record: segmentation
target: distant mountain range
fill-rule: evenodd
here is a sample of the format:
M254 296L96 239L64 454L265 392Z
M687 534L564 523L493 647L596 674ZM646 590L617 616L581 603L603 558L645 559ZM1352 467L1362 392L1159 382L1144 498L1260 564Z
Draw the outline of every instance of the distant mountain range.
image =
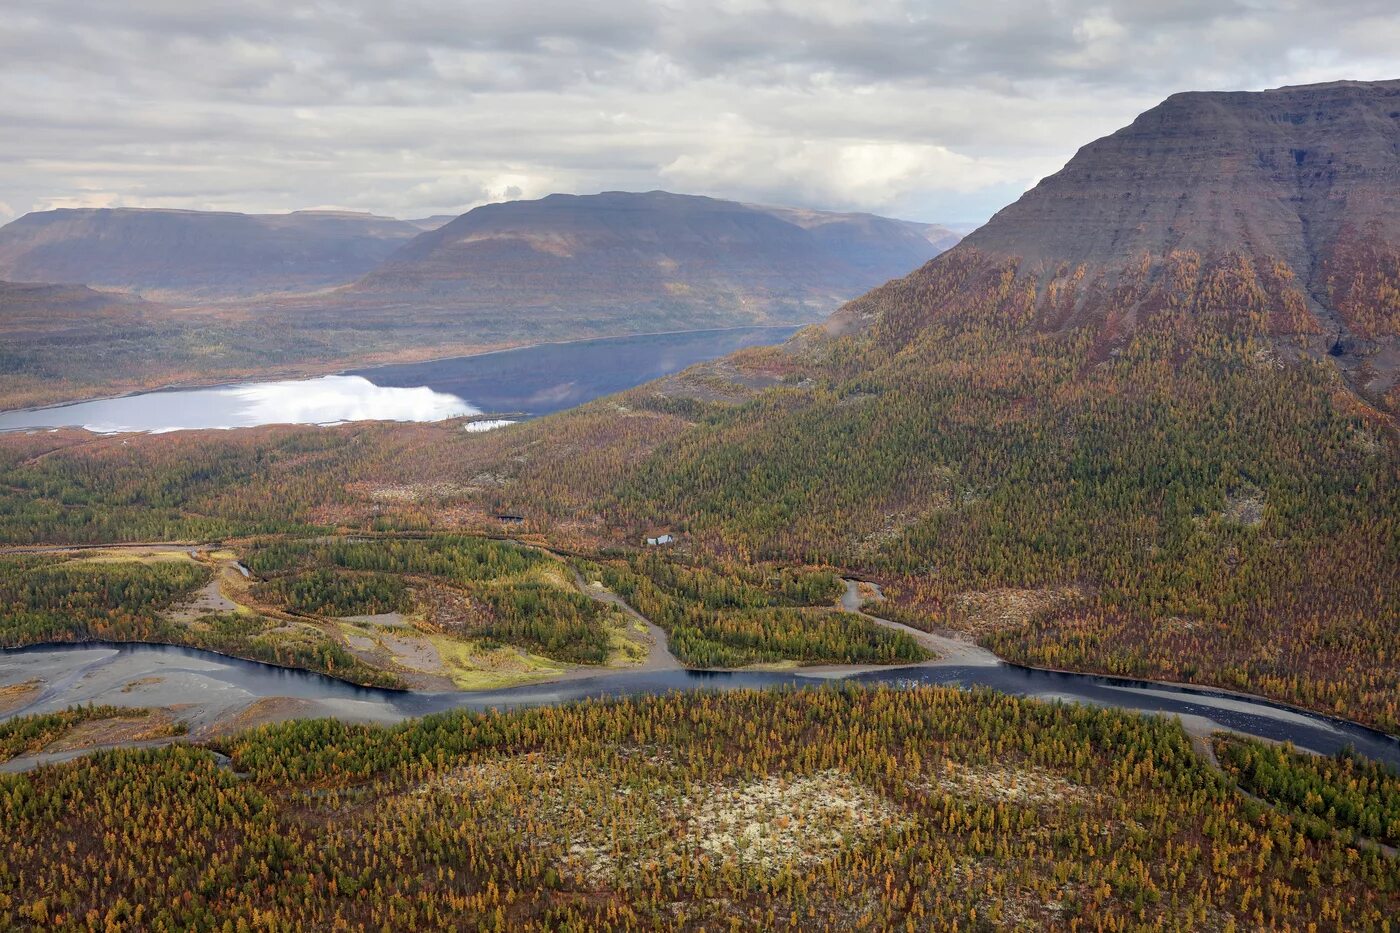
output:
M589 194L485 205L459 217L437 216L408 221L354 212L302 211L279 215L144 209L65 209L27 214L0 229L0 280L82 284L180 303L339 290L310 300L313 305L451 306L466 313L539 309L625 310L629 317L654 306L677 324L689 310L735 322L813 319L873 285L907 272L959 239L947 228L878 217L747 205L668 192Z
M657 192L611 192L582 196L555 194L536 201L514 201L480 207L409 242L336 297L347 302L392 303L453 309L478 317L499 313L622 315L635 319L653 313L668 327L812 320L867 288L915 268L957 241L958 236L945 228L861 214L842 214L750 205L704 197Z
M428 221L410 222L368 214L332 211L301 211L278 215L122 208L116 209L64 209L27 214L0 229L0 280L84 284L97 288L126 290L149 296L185 299L220 298L322 288L346 283L365 273L421 232Z
M273 215L130 209L71 209L28 214L0 229L0 282L64 283L64 287L15 286L0 298L0 408L177 382L205 382L268 373L303 374L372 361L412 359L554 340L769 323L810 323L872 286L909 271L958 240L947 228L878 217L749 205L697 196L613 193L490 204L455 218L437 216L406 221L360 213L312 211Z

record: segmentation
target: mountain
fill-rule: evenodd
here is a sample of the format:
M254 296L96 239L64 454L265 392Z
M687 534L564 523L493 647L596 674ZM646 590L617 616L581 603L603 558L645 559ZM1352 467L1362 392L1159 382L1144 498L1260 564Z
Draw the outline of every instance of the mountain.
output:
M99 314L117 309L127 310L140 307L146 304L135 297L98 291L83 285L72 285L0 281L0 325L10 325L32 318L51 319L53 308L64 308L79 314Z
M422 218L410 218L406 222L424 231L428 231L435 230L454 220L458 215L445 214L443 215L434 215Z
M945 280L953 266L980 267L983 287L1013 267L1018 284L1031 283L1039 304L1026 312L1034 326L1060 328L1083 322L1109 323L1106 341L1121 342L1162 287L1182 287L1181 276L1194 279L1194 293L1210 287L1243 289L1239 309L1268 313L1270 339L1284 351L1332 355L1362 395L1395 411L1400 364L1400 129L1400 82L1344 82L1261 92L1177 93L1118 132L1083 147L1069 163L967 237L951 262L922 270L884 294L873 295L847 309L835 324L838 328L930 287ZM924 305L917 314L956 312L954 302ZM971 276L959 286L965 293L975 291ZM1021 314L1004 305L1003 314Z
M79 283L152 301L126 330L98 320L83 343L65 347L60 335L79 325L91 296L54 290L46 294L47 310L8 330L10 371L0 371L0 407L34 404L182 381L236 380L266 373L324 371L349 364L463 354L544 341L766 323L811 323L870 286L915 268L957 238L944 228L867 215L791 210L655 192L553 197L485 206L456 218L434 217L405 221L365 214L319 211L266 215L135 209L61 210L29 214L0 229L0 280Z
M0 278L21 281L81 283L101 288L118 288L156 297L215 298L327 287L353 281L422 231L416 224L370 214L334 211L299 211L287 214L251 215L241 213L119 208L115 209L64 209L26 214L0 229Z
M483 514L524 515L546 532L623 545L656 527L671 530L687 553L722 561L830 564L884 584L882 611L917 625L961 629L1014 661L1240 688L1400 729L1400 445L1396 378L1400 307L1400 82L1346 82L1251 93L1180 93L1094 144L957 245L905 277L868 292L783 347L748 351L573 412L472 440L450 455L465 477L492 475L493 486L474 495Z
M869 287L913 269L957 240L947 229L859 214L839 214L748 205L710 198L655 191L644 193L612 192L584 196L557 194L536 200L485 205L413 240L343 293L346 300L452 308L467 315L527 310L542 316L559 313L624 316L642 326L649 319L669 328L779 321L809 322Z
M109 360L134 342L154 339L166 329L159 322L170 310L131 295L98 291L81 285L12 282L0 281L0 396L5 399L4 407L17 407L59 400L80 389L88 377L109 367ZM107 386L118 391L135 387L129 382Z

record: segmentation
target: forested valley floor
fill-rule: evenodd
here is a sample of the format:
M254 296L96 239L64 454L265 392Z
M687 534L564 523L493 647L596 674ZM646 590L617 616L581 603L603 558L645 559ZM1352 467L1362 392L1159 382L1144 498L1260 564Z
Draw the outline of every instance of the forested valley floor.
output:
M1330 764L1249 744L1227 753L1228 767L1258 799L1247 797L1196 754L1180 726L1168 720L949 689L830 689L683 695L488 714L453 713L385 729L306 720L232 736L212 751L188 746L106 752L65 766L0 778L0 925L10 928L105 929L830 929L1386 929L1400 907L1394 858L1354 841L1358 832L1393 837L1398 776L1339 759Z

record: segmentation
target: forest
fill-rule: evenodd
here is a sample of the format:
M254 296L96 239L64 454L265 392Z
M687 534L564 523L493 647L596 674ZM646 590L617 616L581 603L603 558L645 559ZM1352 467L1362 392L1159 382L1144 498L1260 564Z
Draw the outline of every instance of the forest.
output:
M169 609L211 579L209 568L192 560L75 559L65 555L0 555L0 645L12 647L50 642L120 641L151 642L204 649L281 666L309 669L368 686L397 687L404 685L397 675L370 667L312 626L287 627L254 612L203 613L192 619L175 619Z
M1181 726L1171 720L952 689L825 688L796 691L697 693L500 712L443 714L385 729L318 719L262 728L218 741L228 766L205 749L186 745L100 753L84 760L0 779L0 927L68 929L749 929L1384 930L1400 910L1400 879L1393 857L1354 844L1340 809L1299 811L1250 799L1197 756ZM1309 777L1320 793L1369 784L1345 765L1322 764Z
M677 536L676 562L732 576L745 567L833 568L883 585L881 613L919 627L963 630L1002 656L1024 664L1226 686L1400 732L1400 465L1389 420L1344 385L1333 367L1288 350L1310 334L1299 286L1285 267L1229 256L1172 255L1124 273L1112 289L1065 268L1038 284L1006 265L960 251L920 278L877 289L842 312L870 326L839 337L809 333L785 347L747 351L713 367L505 430L470 436L454 424L259 429L219 436L94 439L74 433L0 437L0 539L12 543L430 531L509 534L585 555L628 587L644 536L661 527ZM680 654L702 664L732 664L791 651L790 630L823 627L811 640L862 654L893 656L837 617L791 605L674 608L663 579L642 586ZM400 600L386 581L363 581L384 593L336 596L380 607ZM1355 289L1389 278L1348 277ZM1131 329L1120 309L1135 307Z
M796 571L785 568L771 574L748 565L714 569L652 555L641 555L629 560L576 562L582 575L599 581L666 632L672 653L684 664L695 667L732 667L786 661L802 663L913 663L927 659L929 655L906 634L887 631L859 615L829 610L844 588L843 582L829 571Z
M1391 846L1400 845L1400 774L1380 763L1349 752L1331 758L1312 755L1283 746L1270 745L1221 735L1216 741L1216 751L1225 769L1248 791L1276 805L1309 817L1302 823L1314 834L1336 829Z

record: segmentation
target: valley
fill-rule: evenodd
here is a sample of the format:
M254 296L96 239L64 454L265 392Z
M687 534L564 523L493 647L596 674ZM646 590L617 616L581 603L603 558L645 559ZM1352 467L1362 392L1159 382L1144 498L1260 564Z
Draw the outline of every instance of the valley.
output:
M1343 81L1258 91L1177 93L1079 151L964 239L937 225L653 191L520 198L418 222L335 211L276 215L93 208L34 212L0 229L0 276L33 274L85 285L0 285L0 407L0 453L0 927L86 929L745 929L1390 930L1400 906L1400 81Z
M306 378L382 364L428 361L559 341L819 322L841 303L934 256L959 239L949 229L862 214L791 210L655 191L602 193L485 205L461 216L419 223L350 212L300 211L279 215L128 209L64 210L31 213L0 229L0 411L172 386L209 386L260 378Z
M570 407L668 375L697 363L744 348L780 342L793 334L793 327L739 327L722 330L645 334L529 346L505 351L371 368L312 379L226 385L206 389L165 387L161 390L64 405L0 413L0 433L70 427L101 434L242 428L274 424L335 424L353 421L434 421L465 417L467 430L500 425ZM495 414L506 418L474 417Z

